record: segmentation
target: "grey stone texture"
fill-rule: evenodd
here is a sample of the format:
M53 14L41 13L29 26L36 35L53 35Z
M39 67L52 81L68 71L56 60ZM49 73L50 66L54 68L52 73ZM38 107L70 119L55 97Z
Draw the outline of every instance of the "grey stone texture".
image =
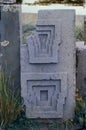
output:
M75 18L75 14L74 10L42 10L38 12L38 17L36 29L34 33L34 35L28 36L26 39L26 44L21 44L21 95L24 99L24 103L26 107L26 114L28 118L70 118L72 117L74 113L75 101L75 85L76 87L75 80L75 44L74 29Z
M15 3L17 1L15 0L0 0L0 3Z
M20 92L20 41L21 43L20 36L20 30L21 26L20 21L20 6L18 5L11 5L10 8L14 8L19 10L12 12L12 10L10 11L5 11L3 10L5 6L3 5L4 6L0 6L1 8L1 16L0 25L2 28L2 30L0 30L1 38L0 42L1 41L2 43L4 40L9 41L9 45L4 47L0 45L2 56L2 61L1 65L2 63L2 68L6 70L7 76L11 75L12 79L13 79L14 85L13 89L17 89L17 93L19 89Z
M77 42L77 49L76 47L77 51L77 67L76 65L77 69L77 72L76 85L79 90L79 94L84 98L86 98L86 45L82 44L85 42L81 41L83 42Z
M86 45L86 15L84 18L84 39Z

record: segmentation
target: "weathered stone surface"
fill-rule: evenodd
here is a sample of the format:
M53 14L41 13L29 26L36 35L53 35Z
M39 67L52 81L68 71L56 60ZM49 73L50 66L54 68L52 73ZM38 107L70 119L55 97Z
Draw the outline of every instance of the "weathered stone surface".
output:
M75 103L75 46L74 29L75 15L73 10L46 10L42 11L39 11L38 15L38 19L37 23L36 30L33 35L27 37L25 45L21 45L21 94L24 99L24 103L26 106L26 111L27 117L32 118L71 118L73 115Z
M0 30L1 38L1 42L5 41L3 40L9 41L9 45L4 47L0 45L1 51L0 53L2 53L2 68L6 70L8 72L7 76L11 75L13 79L15 88L12 89L17 89L17 91L19 90L20 92L20 41L21 43L20 38L20 25L21 27L20 20L20 6L14 5L12 6L11 4L10 8L10 11L5 11L4 5L2 6L0 6L1 8L1 15L0 26L3 28L0 28L1 29L3 30ZM15 9L13 12L11 9L13 9L14 8ZM17 8L19 10L16 10Z
M85 42L81 41L83 42L77 42L77 76L76 85L79 90L79 94L84 98L86 98L86 45L82 44Z
M30 63L58 63L58 55L59 47L59 43L61 43L61 26L60 21L53 21L49 20L51 21L47 23L47 20L46 23L45 21L43 25L39 24L38 24L36 28L36 32L34 36L28 37L30 38L26 40L28 41L29 40L30 44L28 44L28 48L30 57ZM57 28L55 26L57 25L58 30L54 30ZM56 43L57 41L57 45Z
M39 129L41 130L48 130L48 128L44 127L44 128Z
M84 39L86 45L86 15L84 18Z
M15 3L17 1L15 0L0 0L0 3Z

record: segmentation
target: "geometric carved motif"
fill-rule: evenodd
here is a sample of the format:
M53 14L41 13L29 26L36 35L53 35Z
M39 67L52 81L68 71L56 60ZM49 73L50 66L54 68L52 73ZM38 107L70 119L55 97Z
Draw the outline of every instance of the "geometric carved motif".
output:
M53 25L49 26L50 25L46 26L40 25L42 26L37 26L36 35L37 33L37 42L35 43L39 43L38 46L36 54L38 54L36 56L40 57L38 56L42 57L41 56L47 57L45 56L52 56L52 47L54 43L55 31L55 26L54 25L52 26Z
M22 74L22 76L24 84L26 84L27 88L26 87L25 97L24 100L25 98L26 111L28 117L32 118L36 118L40 117L45 118L52 118L50 117L57 118L62 118L64 113L64 112L63 108L65 104L65 100L67 96L67 73L61 73L63 74L57 73L59 74L45 73L47 74L32 74L24 75L24 79L23 76ZM25 89L24 87L23 93L24 94ZM22 95L23 96L24 98L24 95ZM25 78L25 82L24 80Z
M35 34L33 35L35 36L29 36L29 39L27 40L29 55L29 62L32 63L58 63L58 44L55 40L55 25L37 25Z

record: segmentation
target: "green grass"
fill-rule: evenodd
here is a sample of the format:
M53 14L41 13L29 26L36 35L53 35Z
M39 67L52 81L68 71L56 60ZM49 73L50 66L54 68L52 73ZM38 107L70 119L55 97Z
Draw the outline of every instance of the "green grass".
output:
M22 26L23 34L23 44L27 43L26 42L26 37L32 34L32 36L35 29L35 25L30 24L26 24Z
M11 78L9 77L10 78L6 78L6 76L1 70L0 73L0 128L3 128L4 129L8 126L15 120L16 120L18 115L19 115L23 108L23 106L20 102L20 100L18 96L15 92L11 91L11 89L9 89L9 86L13 85L12 82Z

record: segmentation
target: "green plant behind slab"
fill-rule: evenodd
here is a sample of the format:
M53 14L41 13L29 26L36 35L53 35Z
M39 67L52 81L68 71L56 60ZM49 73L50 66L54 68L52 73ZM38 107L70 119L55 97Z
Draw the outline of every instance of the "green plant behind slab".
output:
M80 27L76 26L75 33L77 42L78 41L84 41L83 31L82 31Z
M79 95L79 91L80 90L76 89L76 105L75 112L74 121L74 125L75 125L77 130L80 129L84 130L86 127L86 101L82 98L83 97Z
M78 129L82 129L82 130L86 128L86 104L83 100L81 101L80 101L76 103L75 116L74 120L75 124Z
M36 29L35 25L31 24L25 24L22 26L23 34L23 41L24 45L26 42L26 37L30 35L33 35L34 33L35 28Z
M20 100L17 94L14 94L16 93L10 90L12 89L9 89L9 86L13 85L11 78L6 79L6 75L2 72L0 72L0 124L1 130L3 127L3 129L8 126L15 120L16 120L17 117L20 113L23 107L21 103L20 104Z
M73 121L72 119L55 119L57 120L52 120L49 125L51 129L56 128L54 129L63 130L74 130Z

